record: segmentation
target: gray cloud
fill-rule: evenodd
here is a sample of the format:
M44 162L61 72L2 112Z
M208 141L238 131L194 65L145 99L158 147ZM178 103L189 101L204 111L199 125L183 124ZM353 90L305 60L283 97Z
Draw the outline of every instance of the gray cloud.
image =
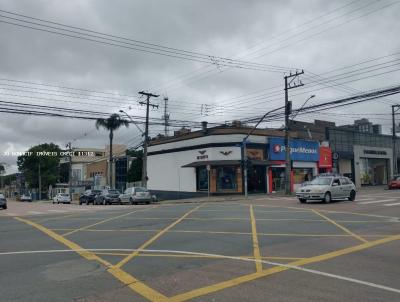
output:
M0 8L35 17L176 48L201 52L213 55L232 57L241 54L243 59L268 64L303 68L322 75L333 69L357 63L364 60L400 51L399 32L397 18L400 8L397 4L364 17L348 21L391 2L338 1L330 2L320 0L306 1L248 1L231 0L213 1L209 0L183 1L112 1L58 1L0 0ZM110 113L131 105L130 113L144 115L143 107L137 106L137 92L146 88L169 96L171 118L196 120L223 121L256 114L281 105L283 101L283 74L237 69L226 70L217 66L207 67L199 63L143 53L15 27L0 23L0 46L2 53L0 60L0 78L13 79L131 95L120 100L107 99L103 101L23 93L36 98L4 96L13 92L0 89L0 100L15 101L100 111ZM0 126L1 152L8 148L25 149L37 143L52 141L61 144L78 137L74 145L103 147L107 142L107 132L94 130L94 121L31 117L1 113ZM398 83L400 74L396 72L347 84L359 90L367 90ZM360 106L353 106L335 112L358 113L390 113L390 101L379 100ZM279 95L262 99L236 100L231 98L275 86L282 90ZM334 89L323 89L316 92L315 102L335 98L350 93ZM132 128L117 131L116 143L134 142L138 139L136 130ZM340 124L351 122L355 117L324 114L318 117L335 121ZM200 107L206 103L220 109L217 115L201 116ZM301 27L303 23L347 4L346 8ZM295 107L300 106L312 92L292 97ZM191 81L182 81L182 75L196 75L205 72L202 78ZM375 123L381 121L387 132L390 128L388 120L374 118ZM340 17L344 13L367 5L371 5L348 16ZM162 110L150 112L152 117L162 117ZM253 49L259 49L258 57L247 55ZM162 130L162 126L154 126L152 130L153 135ZM305 90L313 85L304 78ZM317 116L309 115L301 118L310 121ZM316 24L315 28L304 33L300 32ZM98 98L98 94L88 94L88 98ZM318 34L330 25L334 28ZM13 160L0 158L7 161L12 166ZM329 22L324 25L316 25L322 21ZM155 102L162 104L161 98ZM280 122L270 125L280 126Z

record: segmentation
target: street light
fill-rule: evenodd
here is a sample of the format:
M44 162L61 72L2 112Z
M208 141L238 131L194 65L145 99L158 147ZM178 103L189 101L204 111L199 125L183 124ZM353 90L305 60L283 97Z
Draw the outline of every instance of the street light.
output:
M315 97L315 95L311 95L303 104L297 111L296 114L291 118L292 122L294 119L298 114L304 107L309 100Z
M121 113L124 113L131 121L138 129L142 134L143 136L144 134L144 132L131 117L132 116L127 115L129 114L127 113L123 110L122 109L118 111Z

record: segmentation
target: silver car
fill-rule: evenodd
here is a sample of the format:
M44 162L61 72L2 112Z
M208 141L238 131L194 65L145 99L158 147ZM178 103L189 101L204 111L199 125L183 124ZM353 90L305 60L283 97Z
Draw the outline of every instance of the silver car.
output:
M132 188L127 188L124 192L124 193L119 196L121 203L129 203L131 204L146 203L148 204L153 201L153 197L147 189L143 187L130 187Z
M347 199L351 201L354 201L356 197L356 188L352 181L349 178L340 176L329 176L325 177L317 177L306 185L299 188L296 192L296 196L301 203L305 203L309 200L320 200L328 203L334 200Z

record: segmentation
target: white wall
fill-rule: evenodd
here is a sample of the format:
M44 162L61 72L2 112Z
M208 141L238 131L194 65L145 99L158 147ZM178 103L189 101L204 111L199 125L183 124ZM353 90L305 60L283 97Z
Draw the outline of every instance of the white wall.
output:
M149 155L147 165L149 181L148 182L148 188L154 190L179 191L192 192L196 192L196 169L191 167L186 168L182 168L182 166L194 162L216 160L241 160L241 147L214 147L212 148L200 148L192 150L154 155ZM205 159L197 159L197 157L203 155L198 152L201 151L207 151L203 154L209 157ZM233 151L230 154L226 156L220 153L221 152Z

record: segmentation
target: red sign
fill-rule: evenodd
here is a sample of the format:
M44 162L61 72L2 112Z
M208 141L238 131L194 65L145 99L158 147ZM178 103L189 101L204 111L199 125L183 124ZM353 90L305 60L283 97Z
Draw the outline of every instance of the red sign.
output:
M330 148L328 147L323 147L321 146L319 150L320 157L319 160L319 167L322 168L332 168L332 152Z

